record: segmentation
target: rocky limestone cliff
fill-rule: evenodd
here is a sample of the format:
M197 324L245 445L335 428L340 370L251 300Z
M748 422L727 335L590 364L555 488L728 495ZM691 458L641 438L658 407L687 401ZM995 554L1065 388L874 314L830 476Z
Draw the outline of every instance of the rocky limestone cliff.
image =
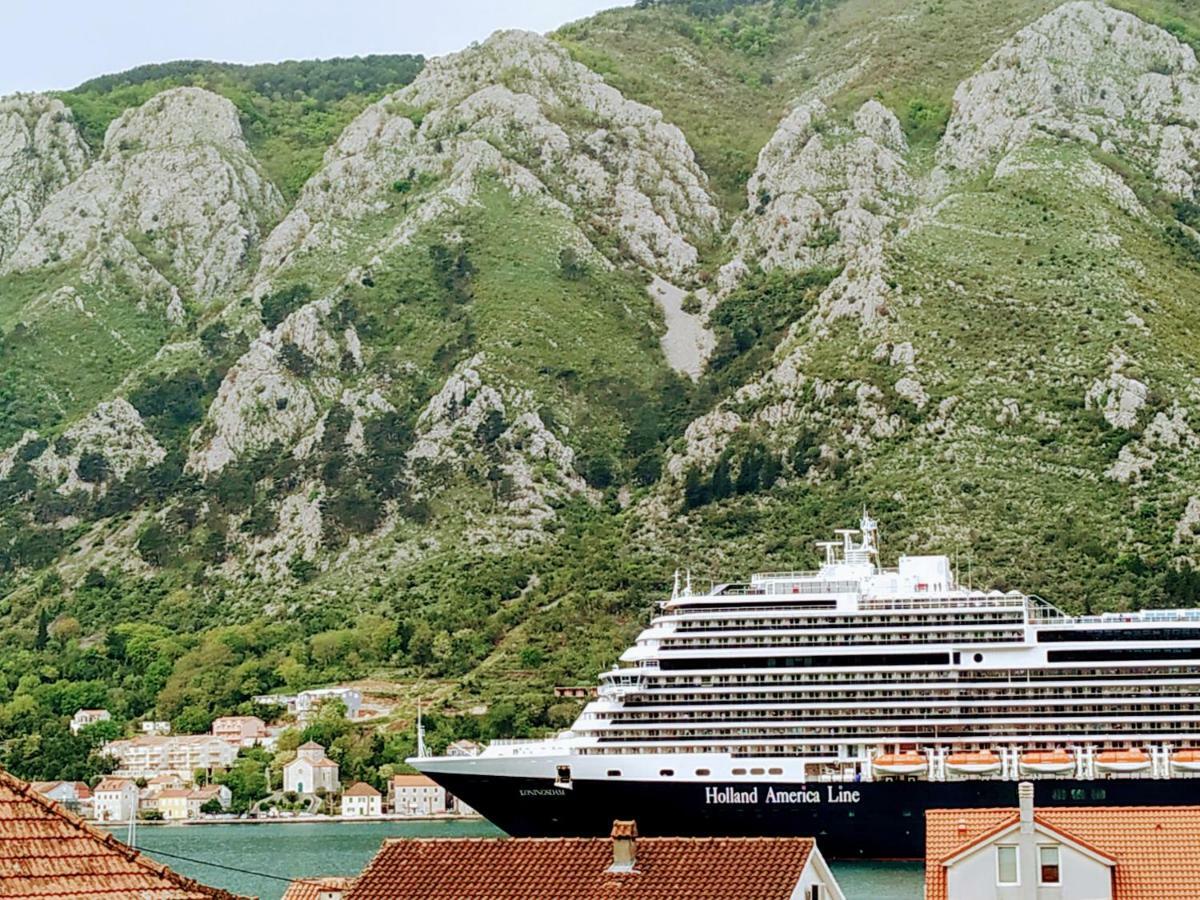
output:
M721 288L729 290L747 270L747 260L756 261L766 272L779 266L792 272L818 268L843 268L852 259L859 258L859 268L872 268L882 251L882 245L915 188L903 159L908 147L896 116L876 101L868 101L855 114L850 125L836 124L824 104L817 100L798 106L783 122L759 155L758 165L747 186L748 214L737 221L732 231L739 251L721 271ZM873 314L870 301L858 310L867 319ZM835 315L848 313L854 304L845 302Z
M235 106L225 98L198 88L176 88L159 94L141 106L125 112L109 126L101 155L80 177L53 195L3 266L7 271L24 271L59 262L79 262L92 280L117 263L146 288L167 287L170 314L176 319L182 314L181 298L204 305L234 284L265 228L283 213L280 195L263 174L243 140Z
M70 111L60 100L35 94L0 98L0 267L11 253L53 194L80 174L88 163L88 150L73 122Z
M720 218L683 134L653 109L628 100L588 69L571 61L561 46L530 32L499 32L477 47L430 62L412 85L366 109L327 153L324 166L306 186L294 209L266 243L262 267L266 275L305 251L344 246L357 221L387 209L398 182L414 194L414 205L376 250L406 242L420 225L472 200L481 175L493 173L514 192L544 196L557 210L588 228L611 232L634 261L673 276L685 276L697 262L697 246L715 239Z
M1046 136L1076 140L1140 162L1163 190L1180 197L1194 196L1200 171L1200 76L1194 51L1163 30L1097 1L1069 2L1019 32L955 92L953 115L938 151L939 181L974 172L1027 142Z

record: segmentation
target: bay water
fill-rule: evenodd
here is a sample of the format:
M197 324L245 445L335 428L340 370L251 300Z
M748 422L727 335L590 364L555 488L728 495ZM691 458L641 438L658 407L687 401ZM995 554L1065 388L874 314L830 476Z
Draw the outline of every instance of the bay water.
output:
M143 826L136 832L137 847L174 870L212 886L264 900L279 900L291 878L330 875L355 875L363 869L386 838L419 837L496 836L502 833L483 820L457 820L453 821L214 824L182 826ZM923 866L918 862L834 862L830 865L849 900L920 900L923 894ZM127 833L122 829L113 832L124 841Z

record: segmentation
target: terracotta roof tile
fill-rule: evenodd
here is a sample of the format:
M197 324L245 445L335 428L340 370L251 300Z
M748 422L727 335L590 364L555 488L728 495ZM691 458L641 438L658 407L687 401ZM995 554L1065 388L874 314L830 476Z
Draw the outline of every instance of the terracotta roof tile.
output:
M319 893L323 890L346 890L354 879L346 877L322 877L294 881L288 888L281 900L317 900Z
M396 787L437 787L436 782L424 775L394 775L389 782Z
M96 785L95 792L110 791L120 791L127 785L133 784L132 780L121 778L104 778Z
M791 897L814 845L811 838L638 838L634 871L609 872L614 853L611 838L427 838L389 839L350 889L345 900L473 900L526 900L543 897L558 900L600 900L625 895L642 900L730 900L783 900Z
M380 792L368 784L361 782L357 782L343 792L343 796L355 796L378 797L382 796Z
M1035 821L1116 860L1113 900L1194 900L1200 896L1200 806L1182 807L1099 807L1039 808L1035 810ZM929 810L926 814L926 900L947 900L946 879L942 861L991 833L998 832L1019 819L1016 809L987 809Z
M0 897L63 900L97 898L112 900L239 900L234 894L206 886L178 874L131 849L113 836L93 827L32 790L31 786L0 770Z

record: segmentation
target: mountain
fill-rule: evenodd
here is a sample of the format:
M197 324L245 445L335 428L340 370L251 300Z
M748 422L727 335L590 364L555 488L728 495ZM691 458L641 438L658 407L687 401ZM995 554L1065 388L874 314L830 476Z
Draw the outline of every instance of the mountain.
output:
M813 542L869 507L882 523L884 553L952 552L965 580L1032 591L1071 611L1200 604L1200 313L1192 299L1200 293L1200 15L1182 1L973 4L964 0L646 0L540 35L509 31L439 60L380 58L250 68L183 62L95 80L72 92L0 100L0 603L8 649L0 654L0 731L7 765L39 778L51 760L80 754L59 720L80 705L108 706L122 721L153 712L186 729L243 706L254 693L360 678L403 704L368 765L396 764L411 744L408 703L434 696L433 745L455 736L524 733L571 722L576 706L551 703L550 685L592 680L644 621L677 565L721 581L758 569L815 565Z

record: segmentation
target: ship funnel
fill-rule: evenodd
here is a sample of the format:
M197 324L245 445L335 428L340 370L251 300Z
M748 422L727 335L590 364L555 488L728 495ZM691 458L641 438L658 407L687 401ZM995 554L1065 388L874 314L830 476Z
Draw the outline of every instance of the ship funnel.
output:
M633 871L636 863L636 847L637 829L636 822L632 820L616 820L613 824L611 835L613 843L613 862L607 871L614 872L626 872Z

